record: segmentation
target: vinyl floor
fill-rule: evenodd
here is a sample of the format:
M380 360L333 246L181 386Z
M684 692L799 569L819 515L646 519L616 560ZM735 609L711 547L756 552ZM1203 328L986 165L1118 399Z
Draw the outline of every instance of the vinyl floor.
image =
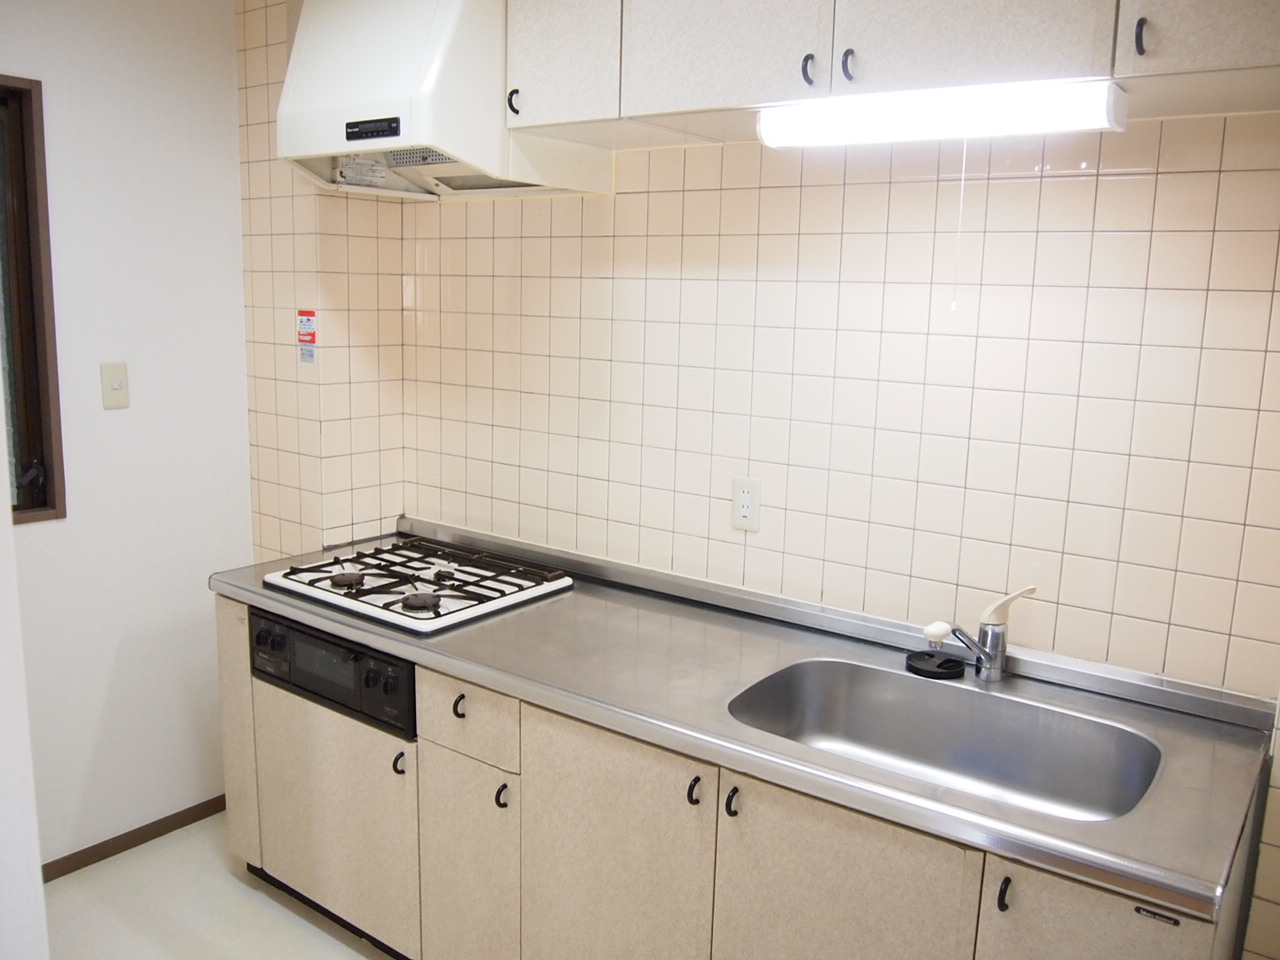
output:
M219 814L47 884L45 888L52 960L311 960L386 960L386 955L248 873L227 851L224 836L224 814Z

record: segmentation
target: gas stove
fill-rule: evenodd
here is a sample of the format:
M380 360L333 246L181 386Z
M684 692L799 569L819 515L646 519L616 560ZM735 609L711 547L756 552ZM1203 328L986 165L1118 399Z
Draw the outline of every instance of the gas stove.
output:
M419 536L311 564L291 567L265 575L264 584L424 635L571 587L573 582L563 571L497 554Z

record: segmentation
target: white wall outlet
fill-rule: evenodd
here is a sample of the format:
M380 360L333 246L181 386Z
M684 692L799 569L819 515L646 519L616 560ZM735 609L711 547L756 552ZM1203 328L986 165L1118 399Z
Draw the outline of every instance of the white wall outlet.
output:
M733 479L731 495L731 521L733 528L757 533L760 529L761 485L760 480L740 477Z
M107 410L128 408L129 404L129 394L127 366L123 361L114 363L101 363L100 368L101 387L103 408Z

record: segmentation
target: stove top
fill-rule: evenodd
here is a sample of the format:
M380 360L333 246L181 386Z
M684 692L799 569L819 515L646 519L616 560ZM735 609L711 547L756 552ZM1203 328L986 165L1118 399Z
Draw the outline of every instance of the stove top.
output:
M572 586L572 581L563 571L497 554L419 536L312 564L290 567L264 576L265 586L293 592L320 603L338 607L420 634L428 634Z

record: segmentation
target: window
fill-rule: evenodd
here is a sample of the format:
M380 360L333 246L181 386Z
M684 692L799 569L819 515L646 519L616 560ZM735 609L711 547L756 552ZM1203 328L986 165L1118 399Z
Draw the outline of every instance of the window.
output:
M40 83L0 75L0 315L4 321L0 337L0 374L3 378L7 416L5 431L11 478L10 493L14 522L20 522L65 517L65 504L58 402L42 127Z

